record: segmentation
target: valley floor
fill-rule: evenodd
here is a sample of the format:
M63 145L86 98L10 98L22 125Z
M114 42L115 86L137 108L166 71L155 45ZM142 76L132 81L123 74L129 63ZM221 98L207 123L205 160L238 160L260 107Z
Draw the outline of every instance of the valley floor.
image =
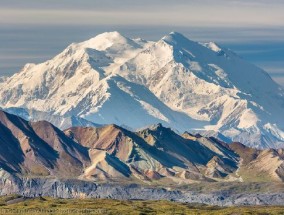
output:
M139 201L141 200L124 201L108 199L64 199L45 197L27 198L17 195L12 195L10 196L4 196L0 197L0 214L75 214L118 214L122 215L125 214L132 215L153 214L213 214L235 214L233 215L242 214L284 214L284 206L252 206L230 207L209 206L201 204L191 204L166 201Z

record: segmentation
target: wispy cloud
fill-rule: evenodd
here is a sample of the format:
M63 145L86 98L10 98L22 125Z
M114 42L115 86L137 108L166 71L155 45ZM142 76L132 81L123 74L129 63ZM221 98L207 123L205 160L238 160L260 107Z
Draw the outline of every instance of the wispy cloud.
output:
M68 25L79 24L88 25L92 24L119 25L129 25L133 24L142 25L165 25L188 26L262 26L284 26L283 19L284 21L284 6L283 1L272 0L268 1L258 1L248 0L250 1L236 0L231 1L225 0L203 0L199 1L195 0L188 1L182 0L173 1L167 0L158 0L154 1L146 0L142 1L124 0L120 1L110 0L101 1L97 0L91 1L92 0L79 1L69 0L53 1L42 1L28 0L22 1L6 0L2 0L0 4L1 5L0 14L0 24L63 24Z

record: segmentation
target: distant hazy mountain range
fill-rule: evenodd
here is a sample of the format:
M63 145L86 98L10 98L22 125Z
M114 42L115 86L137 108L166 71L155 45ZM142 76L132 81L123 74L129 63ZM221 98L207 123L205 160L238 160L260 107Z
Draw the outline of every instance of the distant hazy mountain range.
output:
M268 74L259 68L245 61L231 51L220 47L212 42L203 44L192 41L180 34L173 32L156 42L146 41L142 39L131 39L123 36L116 32L110 32L101 34L82 43L74 43L52 59L38 65L28 64L18 73L9 78L0 81L0 107L4 110L18 115L28 120L48 120L63 129L73 126L97 126L97 124L114 124L133 130L153 124L161 123L181 133L194 130L207 136L213 136L229 141L239 141L248 146L259 148L279 148L284 146L284 90L273 81ZM95 149L93 153L102 158L100 164L94 164L94 171L90 166L86 174L95 172L98 176L102 177L103 173L96 170L96 165L109 166L112 162L116 163L108 153ZM78 147L68 151L84 157L86 148ZM122 172L127 175L133 173L132 167L121 164L120 168L126 168ZM93 162L90 156L86 161L75 159L78 165L86 165ZM199 161L204 165L207 165L209 153ZM149 172L147 174L159 177L163 173ZM211 161L210 165L225 161L216 159ZM228 170L224 169L225 173L234 172L235 167ZM187 177L185 172L180 172L181 177ZM116 127L105 127L105 129L119 129ZM115 168L107 170L115 174ZM176 164L161 161L171 166ZM42 157L43 166L46 158ZM66 153L73 159L74 155ZM155 162L151 165L156 166ZM174 160L170 162L179 162Z

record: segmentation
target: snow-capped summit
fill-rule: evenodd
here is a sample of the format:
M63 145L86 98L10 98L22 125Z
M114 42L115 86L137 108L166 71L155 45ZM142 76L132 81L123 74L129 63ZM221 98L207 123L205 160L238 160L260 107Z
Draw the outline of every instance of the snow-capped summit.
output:
M284 122L281 118L284 114L284 90L274 82L266 72L238 57L235 53L212 42L202 44L188 39L180 33L172 32L156 42L152 42L141 39L130 39L117 32L107 32L80 43L74 43L52 59L37 65L30 64L26 66L18 73L4 81L0 82L0 106L4 109L13 108L14 112L18 108L34 112L32 118L36 119L37 113L48 114L61 117L75 117L99 124L109 124L113 123L135 129L152 124L162 123L180 131L190 130L207 131L219 133L235 141L240 141L250 146L263 147L279 147L284 146Z
M116 31L112 32L107 32L97 35L97 36L86 41L80 44L87 48L91 48L95 49L99 51L103 51L108 49L114 46L119 46L119 45L123 46L127 46L131 47L136 48L140 47L137 43L130 39L126 37L125 37L118 32Z

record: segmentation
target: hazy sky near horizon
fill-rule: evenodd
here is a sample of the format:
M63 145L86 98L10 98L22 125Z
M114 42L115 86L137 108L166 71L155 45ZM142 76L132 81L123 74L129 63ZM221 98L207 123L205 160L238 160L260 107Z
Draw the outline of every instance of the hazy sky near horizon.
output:
M246 59L265 69L279 83L284 86L284 0L146 0L140 1L124 0L5 0L0 0L0 75L10 75L17 71L27 62L40 62L50 58L59 52L70 43L85 40L101 32L117 30L130 37L141 37L152 40L157 40L170 31L178 31L197 41L215 41L222 45L230 48Z
M284 0L145 0L141 1L125 0L23 0L1 0L1 6L0 13L2 17L0 21L3 24L52 24L56 25L61 24L73 25L74 24L87 25L92 24L107 24L131 25L135 24L142 25L167 25L172 24L180 26L188 25L205 26L230 26L234 25L247 26L283 26L284 15L283 11L284 7Z

